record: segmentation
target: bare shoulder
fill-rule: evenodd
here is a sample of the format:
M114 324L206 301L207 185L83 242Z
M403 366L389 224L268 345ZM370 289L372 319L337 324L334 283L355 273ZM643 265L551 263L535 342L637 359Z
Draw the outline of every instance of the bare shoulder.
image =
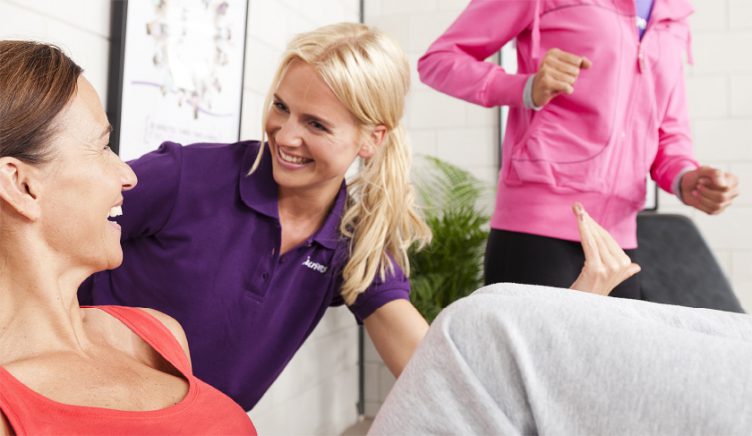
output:
M11 428L10 427L9 423L3 412L0 409L0 436L9 436L14 434Z
M190 361L190 356L188 342L184 330L178 321L168 315L156 310L148 308L139 308L142 310L151 315L163 324L171 332L183 349L189 361Z

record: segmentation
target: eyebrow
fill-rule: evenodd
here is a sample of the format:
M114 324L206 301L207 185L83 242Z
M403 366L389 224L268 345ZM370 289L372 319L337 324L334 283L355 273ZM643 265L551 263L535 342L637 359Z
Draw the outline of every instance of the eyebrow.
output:
M304 113L301 114L303 118L312 119L317 121L324 125L329 129L333 128L334 124L328 120L321 117L313 114ZM281 97L275 93L274 96L273 94L274 99L278 100L284 104L289 107Z

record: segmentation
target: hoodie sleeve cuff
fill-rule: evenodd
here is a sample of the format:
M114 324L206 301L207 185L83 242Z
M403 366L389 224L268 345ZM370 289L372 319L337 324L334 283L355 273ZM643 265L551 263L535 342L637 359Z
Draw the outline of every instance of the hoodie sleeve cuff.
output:
M533 95L533 82L536 75L530 75L527 80L523 92L523 102L525 107L532 110L536 111L540 111L544 106L536 106L534 103L532 93Z
M679 171L672 181L672 187L671 192L683 203L681 188L681 178L687 173L697 168L693 167L686 167Z

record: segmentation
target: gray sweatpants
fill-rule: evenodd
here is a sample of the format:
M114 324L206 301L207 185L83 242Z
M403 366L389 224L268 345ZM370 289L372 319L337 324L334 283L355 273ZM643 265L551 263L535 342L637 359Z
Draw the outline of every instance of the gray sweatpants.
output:
M581 435L752 435L752 316L604 297L568 290L513 284L499 284L486 287L446 308L436 320L386 400L372 426L370 435L420 434L476 434L512 435L521 434Z

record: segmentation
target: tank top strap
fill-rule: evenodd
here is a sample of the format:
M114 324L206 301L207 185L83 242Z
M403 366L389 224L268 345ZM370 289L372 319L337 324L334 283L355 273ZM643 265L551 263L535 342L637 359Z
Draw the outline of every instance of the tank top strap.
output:
M139 308L119 306L93 306L93 308L102 310L119 320L159 353L166 360L187 377L192 376L192 371L190 363L182 347L171 331L159 320L144 310Z

